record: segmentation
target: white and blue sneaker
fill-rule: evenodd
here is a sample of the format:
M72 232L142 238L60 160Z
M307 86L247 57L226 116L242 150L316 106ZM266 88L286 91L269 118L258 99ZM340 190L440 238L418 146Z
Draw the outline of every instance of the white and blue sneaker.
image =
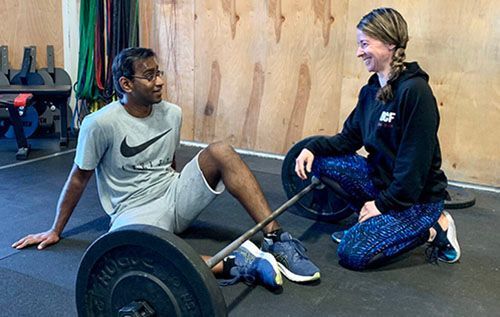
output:
M290 280L296 282L307 282L317 280L320 278L320 270L305 254L306 250L299 240L294 239L288 232L283 232L276 241L270 238L264 238L264 241L262 245L262 250L270 253L276 258L280 271Z
M231 253L228 257L233 259L235 264L229 271L230 279L220 281L220 285L224 286L234 284L239 281L243 281L249 284L254 284L259 283L271 289L279 288L282 284L282 276L279 270L276 259L269 253L261 251L257 246L247 239L238 249L237 249Z
M426 251L427 257L430 262L434 262L437 260L448 263L454 263L458 261L461 255L460 245L458 244L456 227L453 219L447 211L442 211L448 221L448 227L446 231L442 229L438 222L432 227L436 230L436 235L434 239L430 244Z

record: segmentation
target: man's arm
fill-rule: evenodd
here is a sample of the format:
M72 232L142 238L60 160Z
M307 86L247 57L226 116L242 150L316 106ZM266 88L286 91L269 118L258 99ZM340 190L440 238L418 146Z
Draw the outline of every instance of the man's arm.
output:
M35 234L28 235L14 243L12 246L17 249L21 249L33 245L38 244L38 249L42 249L48 246L56 243L60 240L60 236L72 213L83 193L89 180L93 174L94 170L81 170L75 163L61 192L57 206L55 220L50 230Z

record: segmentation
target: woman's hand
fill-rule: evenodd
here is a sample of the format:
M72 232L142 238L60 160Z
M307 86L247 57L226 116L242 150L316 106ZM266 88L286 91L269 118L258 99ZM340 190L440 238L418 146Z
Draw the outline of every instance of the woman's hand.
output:
M314 154L310 151L309 150L304 148L299 155L296 160L295 171L298 176L303 180L307 179L307 175L306 172L309 173L311 172L313 160L314 160Z
M358 220L360 223L365 221L375 216L377 216L381 215L381 213L378 209L375 204L375 201L367 201L363 206L359 214L359 216Z

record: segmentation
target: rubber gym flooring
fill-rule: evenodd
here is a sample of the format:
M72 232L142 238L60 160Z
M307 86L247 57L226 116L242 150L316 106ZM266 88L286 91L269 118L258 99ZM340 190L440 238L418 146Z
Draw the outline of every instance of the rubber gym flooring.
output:
M321 269L321 282L301 286L285 280L282 291L273 293L260 286L248 286L242 283L222 288L229 316L499 316L500 306L500 195L494 192L472 191L478 199L474 207L451 211L457 225L462 253L460 263L453 265L444 264L434 265L425 262L423 245L385 267L365 272L355 272L344 269L337 263L336 246L330 239L330 233L346 227L355 220L351 217L337 224L316 222L287 212L279 218L280 224L308 247L308 254ZM10 140L0 140L0 213L1 217L0 254L0 316L76 316L74 293L76 274L81 256L92 241L107 231L109 222L99 203L94 179L89 185L65 230L60 243L43 251L32 248L18 251L10 247L13 242L28 233L46 230L51 226L58 196L72 164L74 150L65 150L48 158L43 157L59 151L57 140L32 140L33 150L30 160L17 166L15 159L15 143ZM197 251L208 254L214 254L253 225L241 206L226 192L208 206L201 216L182 237ZM244 156L245 160L256 175L272 207L276 208L286 200L280 177L281 160ZM178 153L179 166L183 166L199 149L183 146ZM262 236L258 233L252 240L259 244Z

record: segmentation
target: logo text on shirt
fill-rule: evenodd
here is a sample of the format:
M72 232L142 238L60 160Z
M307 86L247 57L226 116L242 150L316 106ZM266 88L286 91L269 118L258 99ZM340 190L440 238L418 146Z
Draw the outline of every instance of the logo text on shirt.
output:
M391 123L391 121L395 118L396 114L397 113L391 112L383 111L379 119L380 122Z

